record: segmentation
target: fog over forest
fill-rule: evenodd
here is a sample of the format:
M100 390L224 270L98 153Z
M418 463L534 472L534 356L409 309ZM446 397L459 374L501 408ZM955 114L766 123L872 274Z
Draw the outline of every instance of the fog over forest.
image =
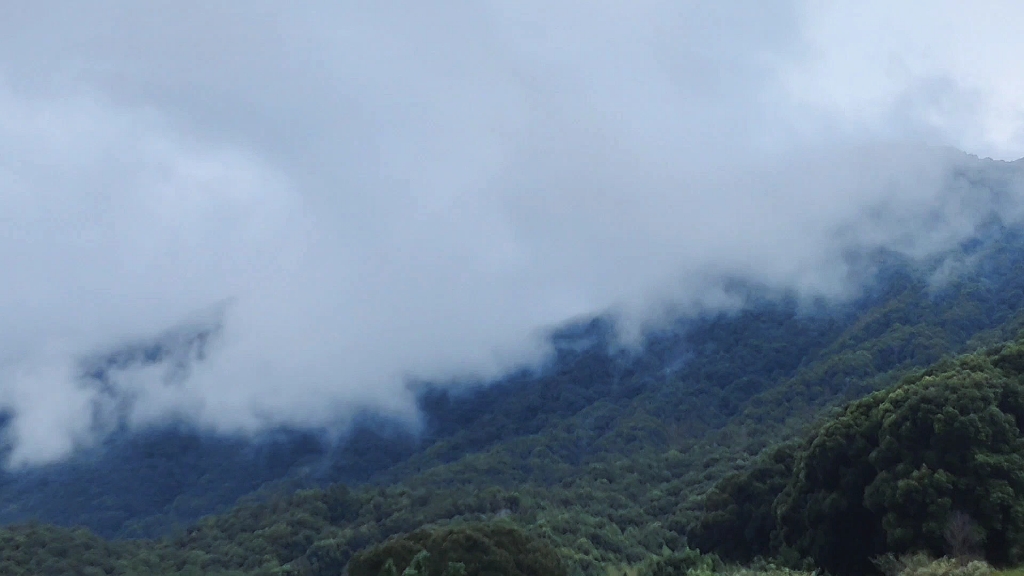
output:
M119 417L134 428L183 419L215 432L247 434L280 425L343 429L355 411L367 407L415 419L410 379L488 378L545 359L547 331L572 318L608 312L619 320L624 341L673 315L737 305L723 286L736 279L809 298L853 297L870 274L857 257L882 248L922 258L952 248L992 222L1019 223L1024 216L1024 184L1011 164L982 165L976 156L1010 161L1024 154L1024 76L1017 74L1024 7L933 2L927 12L877 1L832 3L743 1L717 4L640 0L626 3L547 1L410 4L339 2L156 2L47 0L0 7L0 399L8 413L13 466L55 461L101 438ZM186 344L166 361L112 370L101 384L90 377L90 362L134 344L213 330L200 362ZM964 172L1008 180L1004 191L968 186Z

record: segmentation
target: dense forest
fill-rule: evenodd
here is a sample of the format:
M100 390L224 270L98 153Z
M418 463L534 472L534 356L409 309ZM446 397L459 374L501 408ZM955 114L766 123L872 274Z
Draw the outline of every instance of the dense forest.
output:
M1024 369L1024 234L997 226L938 260L922 262L887 253L872 254L873 279L857 297L840 304L806 300L739 283L735 292L747 302L741 309L683 318L650 331L639 349L617 346L612 319L597 318L564 327L552 334L553 356L541 370L524 370L493 383L417 384L424 423L417 430L367 413L345 439L331 439L310 431L279 430L254 440L207 436L183 423L138 434L120 431L102 445L57 465L5 472L0 487L0 574L264 574L268 575L667 574L754 571L784 574L819 569L835 574L975 571L1014 566L1024 562ZM960 558L956 562L922 561L912 553Z

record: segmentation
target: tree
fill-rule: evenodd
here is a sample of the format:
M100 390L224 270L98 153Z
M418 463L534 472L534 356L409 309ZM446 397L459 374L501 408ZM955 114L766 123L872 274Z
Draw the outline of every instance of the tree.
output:
M980 554L980 547L984 540L984 532L972 518L967 513L960 511L955 511L950 517L945 528L944 535L951 556L963 562Z
M970 355L904 380L900 385L851 404L836 418L822 425L799 453L793 476L775 505L780 528L774 536L777 550L786 545L814 558L823 568L840 573L869 569L868 558L887 552L900 553L921 548L940 555L946 545L947 531L954 509L973 516L984 539L982 551L993 562L1006 564L1024 560L1024 441L1018 422L1024 422L1024 385L1019 370L1024 364L1024 345L1015 344L984 354ZM970 544L969 532L957 536L958 545Z
M555 550L547 543L531 536L520 529L499 521L491 523L471 524L442 528L428 528L393 538L384 543L354 555L348 566L349 576L379 576L389 561L400 571L404 566L403 576L458 576L487 574L498 576L565 576L566 570Z
M697 523L687 534L688 542L704 553L714 553L726 560L745 563L757 557L771 554L770 543L771 535L778 529L773 504L788 482L792 473L795 455L794 445L787 444L771 448L747 470L729 475L714 486L704 499L704 510Z

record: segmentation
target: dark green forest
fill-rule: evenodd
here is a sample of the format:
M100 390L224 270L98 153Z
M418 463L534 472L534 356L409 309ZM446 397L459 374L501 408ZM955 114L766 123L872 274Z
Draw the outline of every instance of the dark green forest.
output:
M825 571L838 575L894 572L879 559L912 553L982 559L1005 570L1024 562L1024 367L1024 235L996 227L942 260L915 262L894 254L873 254L872 279L858 296L842 303L813 302L739 283L734 290L748 302L742 309L681 319L649 333L640 349L616 346L612 321L603 317L561 328L551 336L555 353L543 370L519 372L495 383L417 384L424 422L418 430L367 413L347 438L331 439L310 431L276 431L256 440L209 437L184 424L142 433L117 433L103 445L58 465L4 473L0 489L0 574L226 574L275 575L652 574ZM935 275L950 259L970 262L958 273Z

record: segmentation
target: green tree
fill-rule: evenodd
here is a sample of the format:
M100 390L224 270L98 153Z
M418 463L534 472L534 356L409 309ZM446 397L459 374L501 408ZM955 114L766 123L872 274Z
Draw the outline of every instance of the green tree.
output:
M1024 364L1024 346L1019 343L945 363L905 380L898 386L850 404L839 416L820 427L798 456L791 481L775 503L779 527L775 535L776 550L785 545L813 558L824 568L838 572L868 569L867 558L882 553L924 549L940 555L944 550L944 532L955 510L964 512L975 518L984 538L984 552L990 561L1005 564L1024 560L1024 440L1018 422L1024 422L1024 385L1020 371Z
M405 567L405 576L442 576L446 573L455 576L460 571L469 576L485 574L499 576L559 576L567 573L561 560L551 546L513 526L499 522L487 524L474 524L443 528L422 529L412 533L394 538L382 544L360 552L353 556L348 568L350 576L378 576L389 561L396 567Z

